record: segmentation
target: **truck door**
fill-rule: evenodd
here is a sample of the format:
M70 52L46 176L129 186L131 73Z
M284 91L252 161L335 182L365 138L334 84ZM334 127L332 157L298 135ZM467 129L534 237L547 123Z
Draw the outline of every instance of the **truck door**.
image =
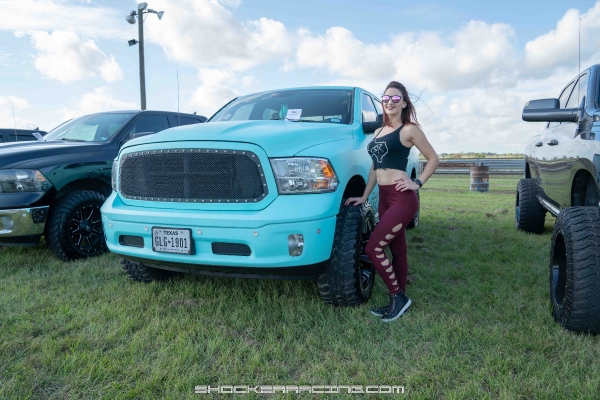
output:
M587 145L586 141L582 141L581 136L574 137L579 124L571 122L563 122L561 123L551 123L543 140L544 154L546 158L546 178L544 179L547 193L554 201L558 203L561 209L571 206L571 197L573 166L577 163L578 159L579 149L582 145ZM567 88L571 87L571 92L567 101L563 104L563 94L560 99L560 104L561 108L574 108L578 107L581 100L587 93L589 73L586 70L581 77L570 84Z

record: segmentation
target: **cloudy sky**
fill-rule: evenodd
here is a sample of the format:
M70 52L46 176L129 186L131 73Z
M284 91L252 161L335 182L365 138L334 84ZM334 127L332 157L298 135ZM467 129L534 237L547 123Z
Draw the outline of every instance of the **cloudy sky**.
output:
M600 1L541 2L529 1L482 2L474 1L304 0L300 2L273 0L149 0L149 8L165 12L161 21L153 14L145 19L147 108L177 111L177 70L179 74L179 110L209 116L234 96L275 88L320 85L349 85L362 87L379 95L390 80L399 80L415 95L425 90L416 110L424 131L438 152L522 152L526 141L542 129L541 124L524 123L519 116L525 102L533 98L557 97L562 88L578 71L578 31L581 18L581 68L600 62ZM14 127L13 105L17 127L51 129L68 118L97 111L139 108L138 48L128 46L127 40L137 38L137 26L126 23L125 16L138 5L134 0L0 0L0 127Z

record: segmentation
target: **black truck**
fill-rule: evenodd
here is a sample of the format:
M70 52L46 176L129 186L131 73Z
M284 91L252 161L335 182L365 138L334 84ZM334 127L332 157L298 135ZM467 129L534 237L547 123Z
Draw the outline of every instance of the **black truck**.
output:
M525 150L525 165L524 178L518 182L516 201L516 225L518 229L533 233L543 233L546 212L556 216L551 243L549 269L549 286L553 317L560 324L570 330L596 334L600 332L600 166L600 65L594 65L579 74L564 87L557 98L530 101L524 106L522 117L525 121L546 122L543 132L532 138Z
M205 122L206 118L200 115L158 111L118 111L87 115L68 121L46 134L41 141L11 142L0 143L0 246L38 246L41 237L45 235L47 246L60 259L66 261L97 255L107 250L101 220L100 208L111 191L111 173L113 161L122 145L132 138L178 126Z
M46 135L47 132L37 129L31 130L21 129L5 128L0 128L0 143L12 143L26 141L35 141L39 139L33 134L38 134L42 136Z

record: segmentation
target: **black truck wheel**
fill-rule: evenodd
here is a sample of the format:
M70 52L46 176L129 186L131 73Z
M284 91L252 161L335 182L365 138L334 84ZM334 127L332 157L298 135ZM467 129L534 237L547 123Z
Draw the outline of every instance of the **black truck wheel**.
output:
M95 256L107 251L101 218L100 208L106 199L104 195L94 191L74 191L61 198L51 207L46 234L46 243L55 256L62 260L67 261Z
M594 334L600 333L600 216L598 206L592 207L573 207L565 209L559 215L555 224L551 243L550 268L550 290L553 318L560 324L569 330Z
M413 229L418 227L419 225L420 204L420 199L419 190L417 190L416 193L417 198L419 202L417 211L411 222L407 225L406 229Z
M172 271L165 270L149 267L141 263L128 260L124 258L120 258L120 263L123 269L126 273L132 280L140 282L149 283L155 280L164 280L170 277L174 274Z
M346 206L342 204L337 219L331 258L326 262L324 273L318 278L318 285L321 296L325 303L340 306L355 306L366 302L371 296L375 275L375 269L365 253L365 249L375 224L375 214L370 204L366 203L361 206Z
M516 228L523 231L538 234L543 232L545 219L546 210L540 204L537 197L540 193L540 189L537 183L530 179L521 179L518 183L516 195L515 212L515 216Z

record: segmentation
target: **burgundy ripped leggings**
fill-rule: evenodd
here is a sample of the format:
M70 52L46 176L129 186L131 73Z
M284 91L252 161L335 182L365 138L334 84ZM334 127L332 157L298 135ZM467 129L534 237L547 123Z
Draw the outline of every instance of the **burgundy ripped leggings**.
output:
M408 272L406 239L405 234L405 228L413 219L418 209L418 200L415 192L411 190L400 192L395 189L395 184L379 186L379 221L373 231L365 250L373 265L380 275L391 294L396 294L401 290L405 293ZM389 245L393 259L391 263L383 250Z

